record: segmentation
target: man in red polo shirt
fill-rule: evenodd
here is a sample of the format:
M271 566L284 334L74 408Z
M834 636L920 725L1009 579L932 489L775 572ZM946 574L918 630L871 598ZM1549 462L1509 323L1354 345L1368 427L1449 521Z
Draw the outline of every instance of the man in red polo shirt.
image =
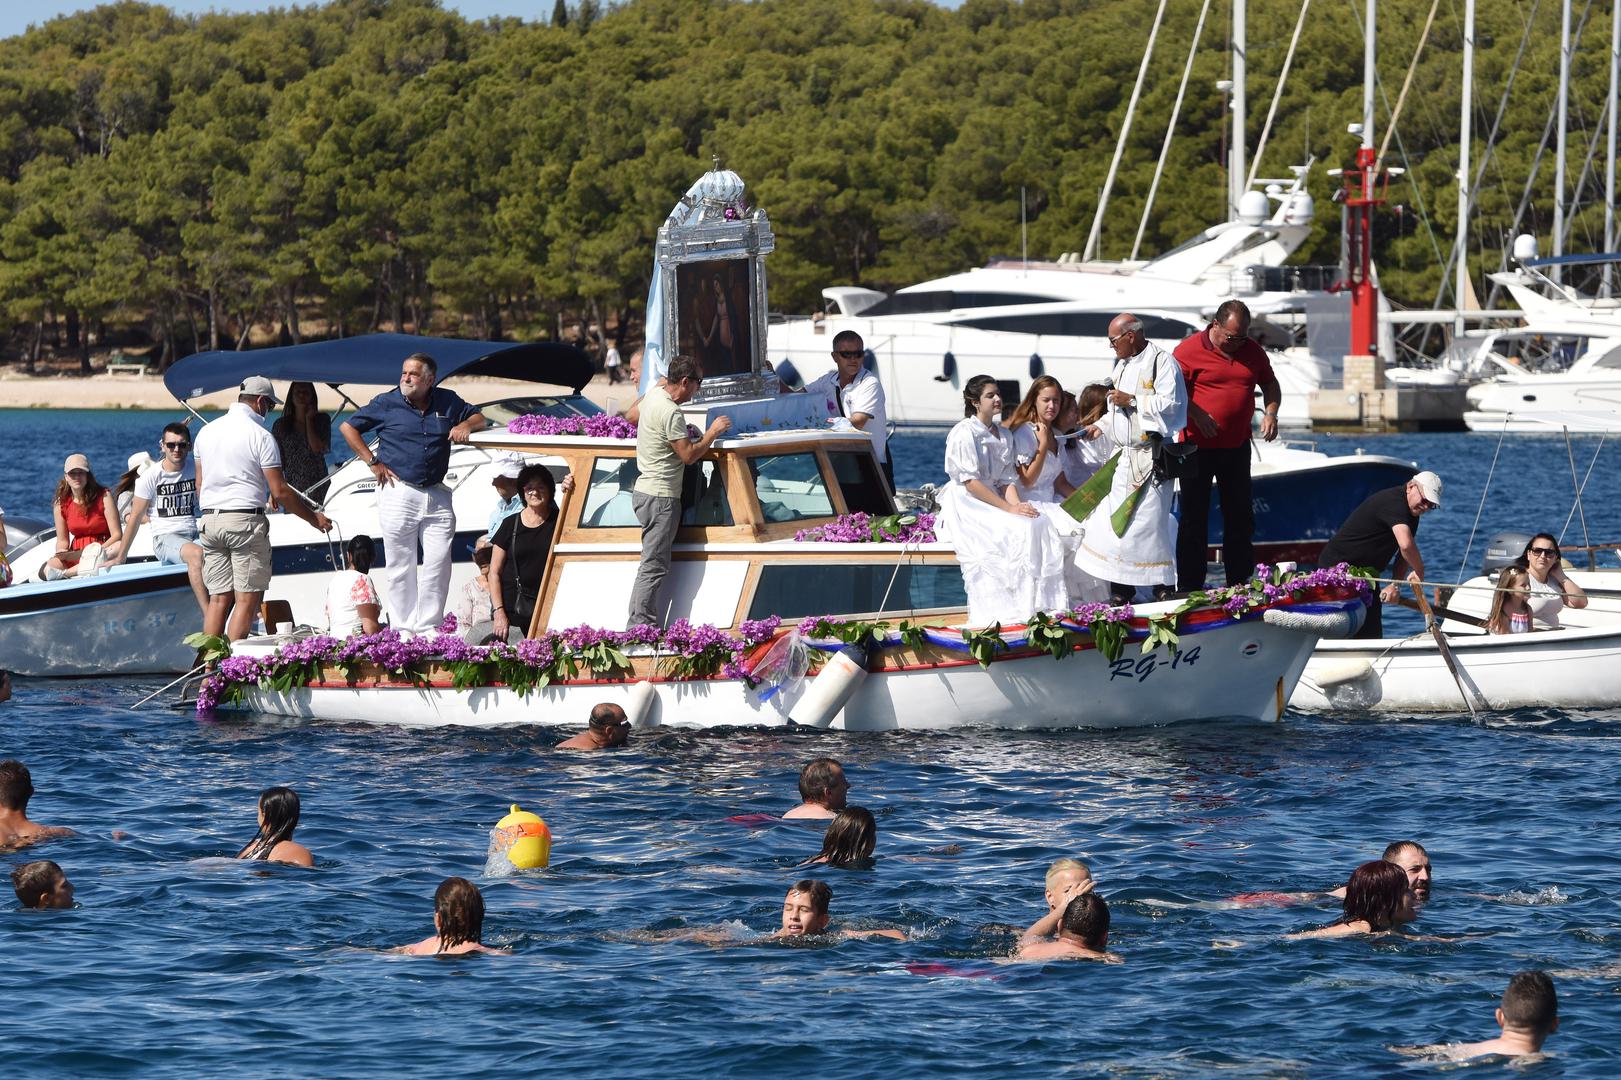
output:
M1248 337L1252 314L1240 300L1228 300L1218 308L1209 328L1182 341L1173 352L1182 370L1189 395L1187 439L1198 445L1196 475L1182 481L1177 549L1178 591L1187 592L1205 588L1210 492L1212 480L1219 486L1224 524L1223 556L1227 585L1246 582L1254 572L1250 442L1255 387L1261 388L1264 405L1261 434L1267 442L1276 438L1281 389L1262 346Z

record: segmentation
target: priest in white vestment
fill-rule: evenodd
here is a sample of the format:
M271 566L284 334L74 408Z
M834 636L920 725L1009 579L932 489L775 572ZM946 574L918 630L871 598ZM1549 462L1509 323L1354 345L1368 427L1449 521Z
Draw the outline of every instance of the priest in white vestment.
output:
M1172 482L1157 483L1153 474L1153 441L1156 436L1171 442L1187 425L1187 395L1180 367L1172 354L1147 340L1141 319L1124 312L1110 323L1109 342L1115 354L1107 411L1097 424L1121 450L1108 495L1087 518L1076 561L1082 570L1110 584L1111 600L1117 604L1130 602L1139 587L1153 587L1156 599L1171 593L1177 581L1175 555L1176 523L1171 513ZM1116 533L1115 520L1131 499L1137 500L1121 535Z

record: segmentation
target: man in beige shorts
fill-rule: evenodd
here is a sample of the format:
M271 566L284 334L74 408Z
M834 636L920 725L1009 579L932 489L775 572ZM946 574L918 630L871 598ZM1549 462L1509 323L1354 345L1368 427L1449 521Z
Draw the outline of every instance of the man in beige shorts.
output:
M271 577L272 555L266 507L273 495L280 507L326 533L332 526L325 514L313 509L284 481L279 448L262 423L272 407L280 403L269 378L254 376L242 382L238 399L225 415L206 425L194 439L204 585L210 597L203 631L236 641L248 635Z

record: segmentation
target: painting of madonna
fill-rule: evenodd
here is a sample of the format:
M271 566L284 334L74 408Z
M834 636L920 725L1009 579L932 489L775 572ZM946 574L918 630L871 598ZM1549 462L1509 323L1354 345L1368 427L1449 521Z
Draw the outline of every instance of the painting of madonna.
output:
M749 259L730 259L684 264L677 267L677 292L681 306L679 336L680 352L698 359L706 378L752 371L752 354L749 276Z

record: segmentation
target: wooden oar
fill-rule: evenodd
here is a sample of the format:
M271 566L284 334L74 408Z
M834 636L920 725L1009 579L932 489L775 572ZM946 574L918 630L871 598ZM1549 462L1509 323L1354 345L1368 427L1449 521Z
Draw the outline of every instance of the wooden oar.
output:
M1484 629L1488 628L1487 620L1482 618L1457 611L1444 606L1435 606L1432 610L1437 617L1444 620L1448 619ZM1418 603L1406 597L1397 600L1399 605L1409 609L1419 611L1423 610Z
M1459 690L1461 695L1473 718L1477 716L1476 707L1469 692L1464 686L1457 662L1425 596L1422 582L1410 581L1418 608L1424 615L1427 627L1436 642L1440 653Z

